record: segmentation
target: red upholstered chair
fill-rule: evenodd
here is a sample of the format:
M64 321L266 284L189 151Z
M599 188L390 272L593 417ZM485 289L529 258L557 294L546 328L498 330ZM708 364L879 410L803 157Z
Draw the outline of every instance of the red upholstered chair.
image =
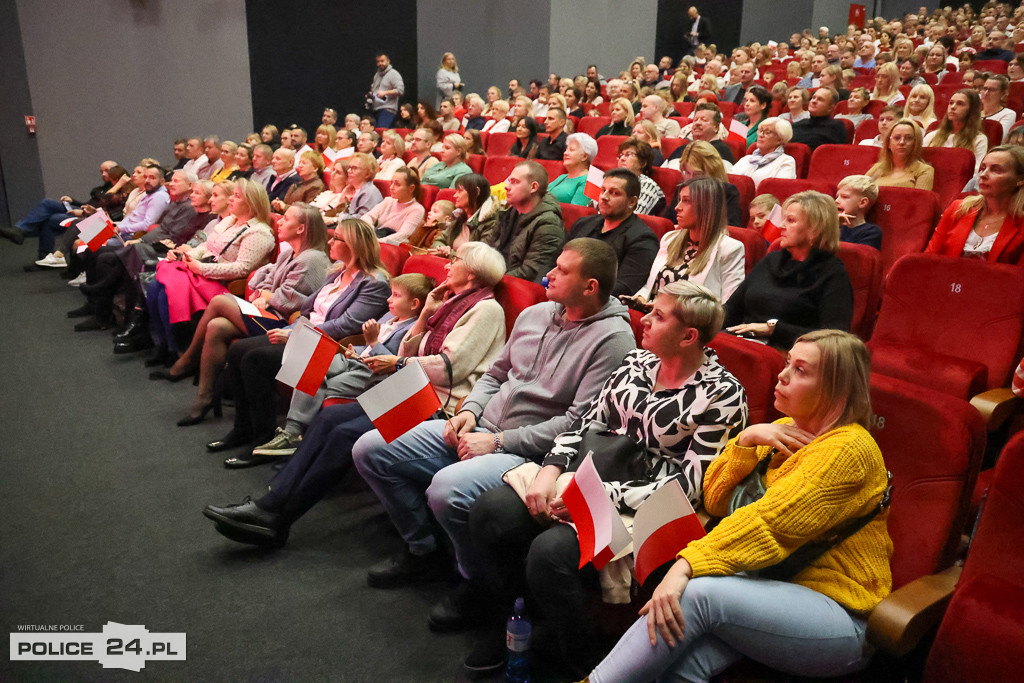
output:
M636 214L655 234L659 241L669 232L677 227L669 220L661 217L642 214Z
M382 196L386 198L390 196L390 181L374 179L373 183L381 194Z
M611 117L607 115L595 116L588 116L581 120L578 128L578 132L585 133L593 137L600 129L611 122Z
M675 191L675 189L682 181L682 176L681 172L668 168L656 167L652 169L651 176L662 190L666 197L665 202L670 201Z
M488 156L484 164L483 173L488 182L492 185L502 182L509 176L512 170L522 159L518 157L510 156Z
M774 391L778 377L785 364L784 357L776 350L763 344L721 332L708 344L718 355L720 363L734 375L743 386L747 397L750 424L774 421L782 415L774 407Z
M876 121L883 110L887 105L885 101L879 100L871 100L865 108L864 113L871 114ZM873 90L874 85L872 82L872 86L868 90Z
M729 147L733 157L737 161L747 154L747 146L745 141L729 135L724 141Z
M435 200L440 189L434 185L423 184L421 187L419 200L428 213Z
M874 372L906 380L967 400L985 390L1009 385L1010 375L1020 357L1018 349L1024 328L1024 269L1014 266L925 254L903 256L892 268L885 282L880 312L870 344Z
M745 274L749 275L754 265L764 257L767 251L767 243L760 233L755 230L743 227L727 226L729 232L729 236L743 243L744 247L745 265Z
M506 340L509 337L518 316L524 309L535 304L547 301L546 290L542 285L515 277L506 275L495 288L495 299L502 306L506 320Z
M874 139L879 133L877 119L866 119L857 126L854 139L854 144L859 144L864 140ZM879 148L876 147L876 153Z
M488 156L503 156L508 155L516 140L515 132L504 132L500 133L493 133L489 135L486 143L485 150Z
M470 154L467 158L466 162L473 172L477 174L482 174L484 164L486 160L486 155L482 154Z
M846 119L838 119L843 123L847 130L847 143L852 145L855 135L856 127L852 120Z
M1006 445L996 465L994 479L962 573L930 651L924 672L923 681L1007 681L1019 678L1024 657L1024 552L1024 516L1021 512L1024 495L1024 434L1019 434Z
M673 138L667 137L661 139L661 150L664 157L667 160L674 151L688 143L687 139L679 137Z
M673 107L677 113L683 116L689 117L695 108L695 104L691 102L674 102Z
M436 256L424 254L416 254L408 257L403 266L402 273L420 273L432 278L438 283L442 282L446 279L447 275L445 268L448 263L447 259Z
M539 163L547 170L548 177L550 182L556 178L566 173L565 166L561 160L548 160L534 159Z
M882 282L882 260L879 252L872 247L858 244L841 243L837 255L844 263L854 291L854 313L850 330L864 340L869 340L877 316Z
M597 139L598 152L592 163L594 165L603 170L606 170L617 167L617 152L619 145L629 136L609 135L605 135Z
M381 244L380 247L382 261L390 274L397 275L403 273L403 267L410 255L410 248L406 245Z
M718 105L723 117L723 123L728 127L737 109L737 105L733 102L719 102Z
M988 148L991 149L1002 144L1003 132L1002 124L997 121L989 119L982 119L983 131L988 139Z
M638 311L629 308L630 323L635 339L637 347L642 347L642 342L643 326L641 322L643 314Z
M437 194L434 200L435 203L439 201L445 200L450 201L454 203L455 197L455 188L444 188L438 190Z
M802 143L797 143L792 142L784 144L784 152L793 158L796 166L798 178L807 178L808 174L811 156L811 151L810 147Z
M972 68L989 73L1006 74L1008 63L999 59L993 60L980 60L975 62Z
M746 225L749 220L749 210L750 202L753 200L757 193L752 179L748 176L743 175L727 174L728 181L737 188L739 195L739 199L743 224Z
M906 254L923 252L941 215L936 194L932 191L909 188L879 187L878 199L867 215L867 220L880 226L883 232L882 249L882 270L884 276L898 259Z
M878 148L868 146L850 145L834 145L826 144L818 147L811 157L808 177L817 180L824 180L836 185L844 178L850 175L863 174L877 161L879 152Z
M961 148L947 148L925 147L922 151L922 158L936 169L933 190L938 196L940 211L945 209L951 202L959 196L964 186L974 176L975 158L973 151Z
M591 207L587 207L578 205L564 203L560 203L562 214L562 218L565 229L568 233L577 219L587 216L592 216L597 214L597 210Z
M835 186L831 182L815 179L791 179L767 178L759 185L757 190L758 194L773 194L781 203L794 194L809 190L817 191L835 197Z
M596 105L596 108L600 113L602 117L610 117L610 109L611 103L608 99L606 94L603 93L602 96L606 100Z

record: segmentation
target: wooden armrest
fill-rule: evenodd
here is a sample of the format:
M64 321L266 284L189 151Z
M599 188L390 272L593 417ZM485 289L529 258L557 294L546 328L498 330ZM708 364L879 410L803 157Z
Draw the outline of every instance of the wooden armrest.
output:
M352 334L338 341L341 348L345 348L350 344L354 346L359 345L365 345L365 337L361 334Z
M235 279L228 283L227 288L230 293L241 298L245 298L247 282L247 278L241 278L239 279Z
M288 317L288 323L291 324L295 323L301 316L301 311L295 311Z
M921 577L894 591L876 607L869 617L867 628L867 637L872 644L897 657L905 655L915 647L924 635L940 621L962 571L962 567L954 566L940 573Z
M1002 387L986 391L973 397L970 402L982 415L985 420L989 432L997 431L1010 418L1019 411L1024 400L1014 394L1010 388Z

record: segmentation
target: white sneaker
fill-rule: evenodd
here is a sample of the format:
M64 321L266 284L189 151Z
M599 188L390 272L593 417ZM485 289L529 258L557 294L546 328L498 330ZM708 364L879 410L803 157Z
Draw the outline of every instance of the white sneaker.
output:
M68 285L74 287L78 287L85 283L86 283L86 274L83 272L78 276L68 282Z
M59 268L64 268L68 266L64 257L57 257L52 253L48 254L42 259L35 261L35 264L42 267Z

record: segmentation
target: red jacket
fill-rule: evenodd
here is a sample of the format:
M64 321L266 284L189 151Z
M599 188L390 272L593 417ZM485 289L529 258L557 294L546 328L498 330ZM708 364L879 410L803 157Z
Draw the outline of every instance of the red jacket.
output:
M968 236L973 227L981 206L957 218L957 212L963 200L957 200L952 203L943 214L925 252L955 257L961 257ZM1002 225L995 241L986 261L1017 265L1024 265L1024 218L1015 219L1008 214Z

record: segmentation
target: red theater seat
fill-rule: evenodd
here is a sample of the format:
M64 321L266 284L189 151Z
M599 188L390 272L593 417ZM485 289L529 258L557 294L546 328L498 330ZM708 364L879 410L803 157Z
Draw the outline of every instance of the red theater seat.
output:
M675 189L682 181L682 176L681 172L669 168L656 167L652 169L651 177L659 186L665 195L666 201L670 201L675 191Z
M405 245L380 244L380 248L382 261L390 274L397 275L402 273L404 265L411 253L409 247Z
M961 194L962 189L973 176L975 167L975 157L973 151L960 148L937 148L927 147L922 150L922 158L936 169L933 190L938 195L940 211L944 209Z
M506 320L506 340L510 335L516 320L521 312L526 308L535 304L547 301L546 290L542 285L515 277L506 275L495 288L495 299L502 306Z
M510 174L512 170L522 159L514 156L488 156L485 162L483 170L483 174L489 183L493 185L503 182Z
M873 370L877 373L899 378L967 400L985 390L1008 385L1011 372L1019 360L1018 350L1024 326L1024 269L1014 266L925 254L911 254L897 261L886 279L879 316L869 346L872 351Z
M488 137L485 149L488 156L503 156L508 155L516 140L515 132L502 132L500 133L491 133Z
M549 182L566 173L565 166L561 160L548 160L534 159L544 167L548 175Z
M665 235L676 227L672 222L665 218L643 214L636 214L655 234L659 242Z
M936 194L932 191L909 188L880 187L878 199L867 215L867 220L880 226L884 230L881 250L883 275L889 271L894 263L901 257L907 254L923 252L941 215Z
M842 179L851 175L864 174L878 159L878 149L870 146L848 145L832 145L826 144L818 147L811 157L808 177L818 181L827 181L837 186Z
M578 128L578 132L585 133L593 137L603 127L611 122L611 117L606 115L601 116L586 116L581 120Z
M791 196L800 192L811 190L823 193L834 198L836 188L831 182L815 179L804 179L800 178L792 179L768 178L758 186L758 194L772 194L782 203Z
M727 174L728 181L736 187L739 193L739 200L741 211L742 221L745 226L749 220L749 210L750 202L753 200L757 193L752 179L748 176L743 175Z
M441 257L425 254L417 254L408 257L403 266L402 273L420 273L434 279L436 283L440 283L445 280L447 276L446 267L448 263L447 259Z
M467 158L466 162L473 172L477 174L482 174L483 169L486 159L486 155L482 154L470 154Z
M878 251L866 245L841 243L837 256L842 260L849 276L854 290L854 314L851 323L851 331L865 341L869 339L877 316L882 282L882 260Z
M598 152L592 163L600 169L605 170L617 167L618 146L629 136L611 135L605 135L597 139Z
M785 364L783 356L774 349L763 344L721 332L708 345L718 353L720 363L734 375L743 386L747 397L750 424L774 421L781 416L774 406L774 389L777 383L777 379Z
M984 510L959 580L928 656L923 681L1007 681L1017 679L1024 661L1024 554L1021 550L1024 544L1024 434L1020 434L1008 443L1000 456Z
M567 233L569 232L576 220L583 217L597 215L596 209L572 204L560 203L562 214L562 220Z
M755 264L765 256L767 249L767 243L760 233L752 229L732 226L728 226L729 236L743 243L744 247L745 265L745 274L749 274Z

